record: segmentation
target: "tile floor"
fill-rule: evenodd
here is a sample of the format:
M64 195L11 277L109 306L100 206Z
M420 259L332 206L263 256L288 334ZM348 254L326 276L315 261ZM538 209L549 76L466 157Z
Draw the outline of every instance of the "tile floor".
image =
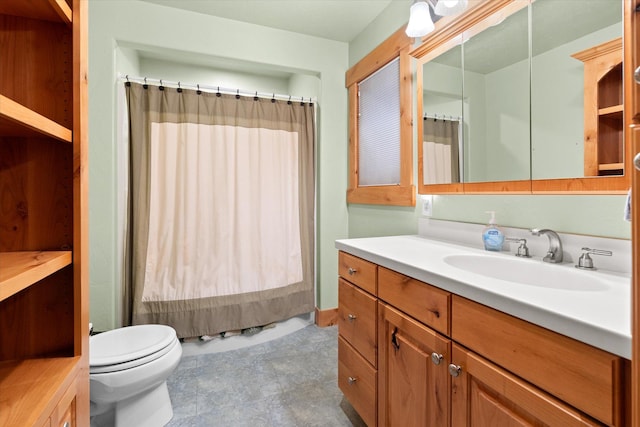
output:
M363 422L344 398L337 385L337 327L319 328L312 324L282 337L247 347L223 352L184 356L179 366L168 380L168 387L175 415L167 427L195 426L200 427L239 427L243 426L260 427L364 426Z

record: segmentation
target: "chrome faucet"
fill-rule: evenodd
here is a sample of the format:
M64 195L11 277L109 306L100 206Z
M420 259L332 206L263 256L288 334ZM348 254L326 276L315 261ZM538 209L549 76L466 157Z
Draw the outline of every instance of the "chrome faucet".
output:
M549 242L549 247L546 255L543 259L544 262L555 263L561 263L563 260L563 253L562 244L559 235L555 231L548 229L532 229L531 232L533 236L547 235Z

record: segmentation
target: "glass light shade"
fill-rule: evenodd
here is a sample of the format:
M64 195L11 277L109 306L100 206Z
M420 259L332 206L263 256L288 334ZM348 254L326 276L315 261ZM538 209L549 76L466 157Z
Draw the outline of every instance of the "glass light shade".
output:
M443 16L447 16L457 14L462 12L467 6L469 0L438 0L436 5L434 11L437 15Z
M421 37L429 33L434 30L434 24L430 14L429 5L423 1L419 1L412 5L410 9L410 15L409 22L405 31L408 37Z

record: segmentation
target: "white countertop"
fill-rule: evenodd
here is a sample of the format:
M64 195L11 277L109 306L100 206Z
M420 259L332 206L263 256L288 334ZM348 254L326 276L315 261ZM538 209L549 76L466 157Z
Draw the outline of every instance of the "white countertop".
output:
M391 236L336 240L336 248L390 269L509 314L631 360L631 278L628 274L602 270L586 271L575 269L574 262L548 266L560 269L572 269L572 274L596 277L607 284L606 290L591 291L559 289L548 286L541 287L509 282L466 271L448 264L444 260L445 256L459 254L472 254L501 257L514 257L510 254L489 252L458 244L440 241L419 236ZM522 262L543 263L539 256L529 259L522 259Z

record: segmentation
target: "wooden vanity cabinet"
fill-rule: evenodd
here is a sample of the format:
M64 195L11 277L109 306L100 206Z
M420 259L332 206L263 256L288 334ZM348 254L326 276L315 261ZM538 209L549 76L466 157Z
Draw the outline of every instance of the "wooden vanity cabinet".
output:
M377 330L377 299L375 295L377 284L377 265L340 251L339 256L339 292L338 323L339 336L338 351L338 384L347 399L369 427L377 425L376 415L377 401L377 362L378 353Z
M383 267L377 265L377 298L340 277L339 309L340 315L339 360L339 384L346 397L369 426L435 426L471 427L482 426L629 426L629 362L615 355L522 320ZM378 334L375 356L368 353L372 348L370 315L377 300ZM356 320L348 320L351 313L368 325L362 335L354 330ZM377 374L377 402L370 395ZM372 406L377 410L377 418L371 414ZM353 384L348 384L349 375L354 377ZM341 261L346 259L341 251Z
M68 427L89 425L89 327L88 276L87 61L87 24L88 2L84 0L1 0L0 5L0 426Z
M619 426L624 425L623 401L625 365L622 358L578 341L458 296L454 294L452 304L452 340L472 350L519 377L607 425ZM466 367L454 358L452 363Z

